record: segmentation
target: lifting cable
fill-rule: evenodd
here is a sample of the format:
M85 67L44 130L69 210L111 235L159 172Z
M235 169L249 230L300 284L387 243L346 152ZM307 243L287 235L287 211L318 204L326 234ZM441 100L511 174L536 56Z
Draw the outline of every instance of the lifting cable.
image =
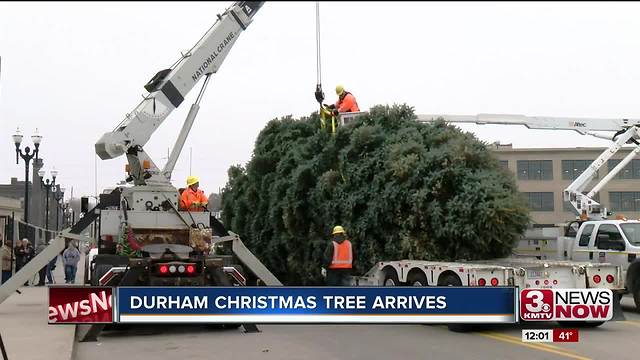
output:
M315 97L321 107L324 100L324 94L322 90L321 63L321 51L320 22L320 18L319 1L316 1L316 59L317 83L315 93Z
M336 131L337 121L336 117L330 109L326 108L323 104L325 97L324 93L322 90L322 80L321 57L321 43L320 20L320 16L319 1L316 1L316 69L317 81L315 93L315 97L320 107L319 112L322 130L326 128L326 120L331 118L331 131L334 135Z

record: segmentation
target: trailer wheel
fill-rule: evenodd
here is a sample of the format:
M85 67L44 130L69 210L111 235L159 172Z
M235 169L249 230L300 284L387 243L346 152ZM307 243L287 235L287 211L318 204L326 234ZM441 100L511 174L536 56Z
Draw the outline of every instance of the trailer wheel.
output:
M462 286L462 282L458 276L452 274L448 274L443 278L442 282L442 286Z
M235 329L239 328L242 324L232 323L234 324L223 324L223 329Z
M426 275L421 271L415 271L411 273L410 273L408 277L407 282L409 286L428 286L428 283Z
M558 321L559 324L564 327L586 328L593 328L598 327L605 323L604 321Z
M384 278L383 283L384 286L399 286L400 282L397 273L394 268L388 267L383 270L384 274Z
M452 332L463 333L469 332L473 330L473 324L456 323L451 324L447 324L448 330ZM447 274L442 280L442 286L462 286L462 283L459 277L453 274Z

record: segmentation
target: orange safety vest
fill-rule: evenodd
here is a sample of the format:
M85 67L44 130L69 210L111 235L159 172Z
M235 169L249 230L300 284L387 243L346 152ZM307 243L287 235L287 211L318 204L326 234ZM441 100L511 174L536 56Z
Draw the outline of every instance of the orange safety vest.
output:
M339 110L337 111L343 113L346 112L359 112L360 110L357 103L355 98L351 93L347 92L346 93L346 94L343 98L338 100L336 103L336 108Z
M198 189L195 193L191 188L187 188L181 193L180 204L180 210L186 210L194 212L199 212L204 211L204 207L197 207L191 208L192 203L197 201L198 202L204 203L208 202L208 200L201 189Z
M352 244L349 240L345 240L340 245L337 241L333 241L333 257L328 269L351 269L353 260Z

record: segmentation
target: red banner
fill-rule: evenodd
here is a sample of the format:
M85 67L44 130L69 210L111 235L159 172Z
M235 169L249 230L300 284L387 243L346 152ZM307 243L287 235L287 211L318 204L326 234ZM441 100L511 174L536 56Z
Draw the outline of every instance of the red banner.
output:
M110 287L86 287L60 286L58 287L49 287L49 302L48 323L50 324L113 323L113 289Z

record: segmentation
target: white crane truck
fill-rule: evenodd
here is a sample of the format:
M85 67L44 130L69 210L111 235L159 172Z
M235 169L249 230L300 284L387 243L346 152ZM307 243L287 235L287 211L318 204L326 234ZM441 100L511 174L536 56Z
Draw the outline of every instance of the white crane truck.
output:
M261 7L264 2L238 1L217 16L217 20L195 45L181 56L170 68L158 71L144 87L149 93L113 130L104 134L95 144L95 151L102 160L113 159L125 154L128 162L126 183L133 186L119 186L108 194L101 194L99 204L84 216L71 232L80 231L94 221L98 223L99 233L97 248L88 255L86 282L95 285L122 286L183 286L282 285L244 245L238 236L229 231L209 212L194 212L179 210L179 190L170 183L172 173L199 109L199 105L212 74L217 72L231 49ZM160 170L143 148L153 134L174 109L180 106L188 94L202 80L202 87L186 118L165 167ZM82 340L95 340L104 325L93 325ZM216 254L217 244L231 242L231 248L225 255ZM256 331L255 325L245 324L245 331Z

